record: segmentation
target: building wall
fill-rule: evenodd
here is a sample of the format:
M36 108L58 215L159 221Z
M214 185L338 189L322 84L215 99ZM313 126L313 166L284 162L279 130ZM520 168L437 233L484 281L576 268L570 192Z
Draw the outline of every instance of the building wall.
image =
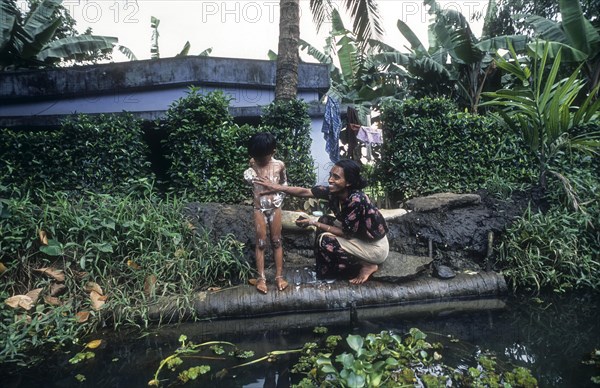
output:
M273 101L276 71L276 63L272 61L192 56L141 61L28 71L0 72L0 127L23 128L57 126L65 115L115 113L126 111L146 120L153 120L161 117L173 102L185 95L191 85L205 92L220 90L231 97L230 108L232 115L238 119L254 120L262 114L262 108ZM311 153L314 158L318 184L326 181L331 164L325 151L325 142L321 131L324 109L318 100L329 89L329 73L326 65L301 63L298 70L299 77L298 98L309 103L312 122L312 140Z

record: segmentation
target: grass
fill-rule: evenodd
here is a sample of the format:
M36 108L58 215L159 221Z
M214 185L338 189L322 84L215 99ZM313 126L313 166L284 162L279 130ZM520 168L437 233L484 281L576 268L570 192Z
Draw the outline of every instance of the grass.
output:
M193 311L193 295L197 291L230 286L243 282L251 275L252 267L242 256L242 244L229 235L217 240L207 231L197 228L181 215L184 202L174 197L161 198L150 192L119 196L89 193L78 197L62 192L39 192L34 196L25 195L3 200L3 211L0 220L0 269L0 296L3 301L12 296L25 295L38 288L41 292L31 309L12 308L3 303L0 308L0 361L23 365L36 362L28 356L34 348L57 346L79 341L81 337L102 325L147 327L150 323L149 307L163 297L175 297L180 319L183 311ZM160 316L159 323L172 318ZM62 287L62 293L54 293L57 287ZM44 199L34 202L33 197Z

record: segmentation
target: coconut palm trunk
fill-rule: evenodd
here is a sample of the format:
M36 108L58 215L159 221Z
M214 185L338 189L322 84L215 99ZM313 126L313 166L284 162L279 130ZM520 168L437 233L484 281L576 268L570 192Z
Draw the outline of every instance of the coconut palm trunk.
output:
M299 0L280 0L280 14L278 50L275 91L275 100L290 100L295 99L297 95L299 55L300 23L300 17Z

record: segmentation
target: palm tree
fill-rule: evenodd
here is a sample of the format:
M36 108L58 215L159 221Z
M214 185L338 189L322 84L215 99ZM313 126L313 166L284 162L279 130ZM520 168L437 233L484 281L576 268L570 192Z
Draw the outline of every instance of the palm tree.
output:
M300 19L299 0L280 0L280 16L276 82L275 89L275 100L286 100L295 99L297 95L300 32L299 23ZM344 0L343 4L348 11L353 21L354 30L362 43L375 36L381 35L383 31L375 0ZM332 0L310 0L310 7L318 29L333 10Z
M104 53L112 51L114 47L118 47L123 53L131 58L133 54L126 48L118 45L118 39L114 37L87 35L69 36L56 40L56 33L65 21L57 12L62 4L62 0L44 0L36 4L26 17L22 15L14 0L0 0L0 69L26 67L38 67L52 65L64 60L75 60L84 58L91 53Z

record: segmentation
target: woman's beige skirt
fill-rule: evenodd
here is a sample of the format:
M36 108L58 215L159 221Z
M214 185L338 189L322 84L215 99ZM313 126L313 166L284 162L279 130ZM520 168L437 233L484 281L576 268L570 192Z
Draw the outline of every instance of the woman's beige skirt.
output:
M328 235L336 238L343 250L360 259L373 264L380 264L385 261L389 253L389 244L387 236L375 241L366 241L354 238L349 239L333 235L333 234L325 232L320 235L320 239L324 235Z

